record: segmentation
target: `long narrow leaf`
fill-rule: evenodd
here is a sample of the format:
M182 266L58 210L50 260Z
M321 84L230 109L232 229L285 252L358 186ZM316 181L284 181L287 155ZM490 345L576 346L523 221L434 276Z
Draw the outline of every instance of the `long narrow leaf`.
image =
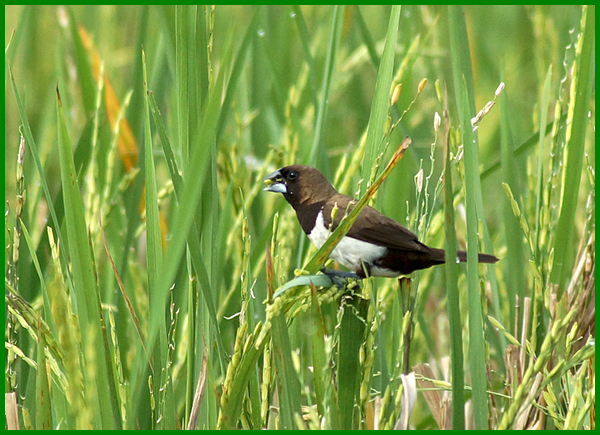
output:
M369 31L360 7L357 5L355 5L357 21L359 26L361 36L366 47L372 64L376 67L378 67L381 60L377 52L376 46L371 34Z
M78 25L71 7L68 7L69 23L71 34L75 47L77 73L80 80L83 104L87 115L91 115L95 108L95 96L97 87L94 80L89 58L78 29Z
M227 85L225 95L222 104L217 125L216 136L216 142L219 143L225 127L229 111L242 70L246 56L250 46L250 42L254 38L259 21L258 19L262 8L261 7L257 7L240 46L231 71L229 81Z
M145 102L144 107L144 132L146 196L145 204L146 208L146 244L149 306L162 306L164 300L160 291L160 278L163 268L163 251L160 228L156 178L148 99L145 55L142 51ZM150 323L159 325L159 340L149 348L154 350L155 375L160 381L161 389L159 393L159 409L163 412L158 428L169 429L176 429L170 366L168 362L169 345L167 344L165 310L156 310L151 312Z
M333 374L327 357L327 353L325 349L325 333L322 321L322 316L318 301L316 288L313 284L311 287L311 308L312 332L311 336L312 342L313 368L313 372L318 413L320 418L324 418L328 420L329 428L336 430L340 429L339 410L334 401L332 384Z
M150 306L151 318L155 318L155 312L164 309L168 292L175 277L185 245L185 241L189 231L200 196L203 183L198 181L204 178L200 177L191 182L185 182L180 204L186 205L176 209L173 217L172 236L167 249L166 258L158 287L157 301L161 302ZM201 130L203 133L198 139L192 150L189 167L194 169L194 174L203 174L209 163L211 145L215 140L216 130L221 98L221 92L227 67L223 65L210 95L206 109L203 114ZM151 323L148 338L148 346L152 347L158 333L159 324ZM230 58L230 53L225 55L225 59ZM138 378L136 384L143 380ZM227 60L224 65L228 65Z
M292 350L284 313L279 313L276 317L272 319L272 335L278 339L273 341L273 351L275 358L275 364L276 368L278 393L280 408L280 427L285 430L289 430L295 428L295 415L302 415L301 407L300 384L291 356Z
M595 62L592 54L595 41L595 5L588 5L582 20L582 34L577 45L578 55L575 62L576 66L573 81L575 101L571 101L569 109L569 117L567 135L564 190L562 196L561 210L556 233L556 240L554 248L554 259L550 279L552 283L559 285L559 297L565 289L564 282L570 272L571 262L574 252L569 247L573 238L573 231L582 170L584 150L586 142L585 137L588 120L589 102L594 79Z
M57 89L58 140L60 159L60 166L65 208L65 217L73 278L75 297L82 336L82 342L89 346L93 345L97 354L95 381L86 391L89 395L88 399L93 408L97 411L94 416L94 427L100 428L112 428L114 424L112 407L114 396L111 396L109 382L113 382L110 375L103 343L107 343L106 332L102 325L99 293L96 284L93 260L87 235L87 225L85 221L83 204L76 175L71 144L67 130L59 94Z
M544 181L543 166L544 156L543 147L546 134L543 133L543 128L547 122L550 99L550 92L552 72L552 65L550 65L547 72L542 94L542 99L540 109L540 132L538 144L538 158L537 177L538 179L536 197L535 236L534 245L536 250L534 257L539 264L540 247L539 242L541 227L541 212L544 188ZM511 190L518 191L514 185L510 184Z
M64 240L62 236L61 227L62 219L57 218L57 213L54 207L54 202L49 191L47 182L44 176L44 170L40 158L40 152L33 137L24 104L17 89L16 82L9 63L7 65L20 118L23 128L23 134L26 140L27 145L30 151L40 178L41 187L48 205L49 212L52 220L53 228L60 240ZM68 263L67 259L69 255L68 245L65 245L60 251L61 262L68 277L70 277L69 268L65 267Z
M485 349L483 331L483 322L479 284L478 261L477 256L479 248L478 237L478 222L484 219L482 215L478 216L478 197L480 193L478 163L478 142L476 136L473 132L470 121L474 110L474 97L472 93L473 82L469 54L469 47L465 21L460 6L449 6L449 16L450 46L453 54L452 59L455 92L456 96L461 127L463 145L465 150L465 173L467 240L467 270L469 321L469 354L470 370L473 393L473 406L476 429L488 429L487 383L485 371Z
M205 261L200 246L200 237L197 223L193 221L190 228L190 233L187 239L188 246L190 250L192 262L196 270L197 275L200 281L200 287L213 325L217 333L216 338L219 348L224 351L222 340L216 315L215 303L214 301ZM166 161L174 188L175 197L179 200L183 192L183 180L179 171L166 129L157 106L153 93L149 92L148 98L151 112L153 116L154 122L157 127ZM224 355L220 353L221 360Z
M369 304L369 300L364 299L357 295L353 295L346 303L340 326L340 339L338 349L338 401L341 430L359 429L355 423L355 397L357 396L361 371L359 361L359 352L364 340L367 314Z
M374 169L376 157L381 151L381 146L384 135L385 124L388 114L388 110L390 98L390 91L393 75L395 52L399 22L401 10L401 6L397 5L393 5L388 26L383 54L379 66L368 126L365 149L365 156L362 165L362 170L361 174L363 181L361 188L361 193L364 193L368 187L367 181L371 181L374 174Z
M193 40L193 35L189 34L193 30L190 22L192 5L177 5L175 7L176 27L176 78L177 106L178 120L177 124L178 130L178 144L183 163L183 170L188 171L186 166L189 161L189 133L190 125L189 112L190 108L189 91L190 84L188 67L190 51L188 45L188 41Z
M327 159L323 142L327 116L327 111L336 56L341 35L341 31L343 14L343 6L335 5L333 11L332 24L330 32L328 48L323 80L317 113L317 117L315 127L315 131L311 148L307 161L308 165L315 166L323 169L327 177L328 171Z
M503 209L504 229L508 255L503 264L506 286L506 292L505 305L508 305L508 324L512 325L511 332L516 333L514 329L515 322L521 322L515 318L516 314L517 299L522 302L526 294L525 268L526 262L525 257L522 230L514 214L509 200L504 197ZM500 123L500 137L502 169L502 177L505 183L509 185L513 191L521 191L522 187L515 168L518 164L518 160L514 154L511 126L510 110L508 106L508 95L504 91L499 97ZM540 125L540 133L539 137L542 143L546 133L544 126L546 125L546 117L542 115ZM547 112L547 103L540 108L542 113ZM544 157L541 152L538 156L541 162ZM549 85L549 79L545 84Z
M292 5L291 7L293 11L294 20L297 26L304 55L304 59L308 65L309 71L309 80L313 103L316 109L318 105L317 84L314 59L311 52L307 26L300 5Z
M444 196L445 235L446 241L445 251L446 255L446 286L448 305L448 312L452 384L452 429L457 430L464 430L464 363L462 335L462 325L460 307L460 295L458 289L458 266L455 261L457 248L454 210L450 150L449 121L447 89L444 88L444 127L445 147Z
M485 349L483 329L483 316L481 306L481 297L479 284L478 261L478 220L475 195L476 188L474 178L478 176L476 163L477 159L473 151L475 144L472 137L469 121L462 123L463 133L463 141L465 148L465 173L467 240L467 272L469 319L469 357L471 377L473 392L473 403L476 426L479 430L487 428L487 382L485 372ZM466 85L462 88L463 92L462 98L463 120L469 120L471 113L468 109Z

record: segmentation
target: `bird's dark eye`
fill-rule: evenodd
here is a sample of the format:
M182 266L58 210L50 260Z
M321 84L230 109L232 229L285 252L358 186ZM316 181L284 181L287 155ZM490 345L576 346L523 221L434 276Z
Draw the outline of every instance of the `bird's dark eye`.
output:
M297 179L298 177L298 173L295 171L291 171L288 175L288 179L291 181L293 181Z

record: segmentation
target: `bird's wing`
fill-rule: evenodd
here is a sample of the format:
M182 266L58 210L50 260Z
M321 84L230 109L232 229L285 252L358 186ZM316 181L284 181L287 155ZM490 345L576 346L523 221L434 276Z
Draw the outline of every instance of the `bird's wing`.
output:
M398 223L369 206L365 206L347 234L347 236L355 238L359 240L393 249L406 250L427 251L427 247L420 242L415 234ZM355 205L351 204L352 198L339 194L334 197L334 201L330 201L323 210L325 224L328 225L331 221L331 210L333 207L333 203L337 202L339 208L332 229L333 230L337 227L348 209L348 214Z

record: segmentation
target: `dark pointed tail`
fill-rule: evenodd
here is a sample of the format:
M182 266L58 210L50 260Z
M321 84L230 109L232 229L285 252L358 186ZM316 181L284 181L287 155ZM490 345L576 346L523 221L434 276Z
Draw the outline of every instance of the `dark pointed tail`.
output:
M478 262L481 263L496 263L499 259L493 255L480 253L478 255ZM457 255L461 263L462 262L466 262L467 260L467 253L464 251L457 251Z
M431 260L433 260L432 264L441 264L445 262L445 252L443 249L435 248L429 248L429 255ZM480 253L478 255L478 263L496 263L499 259L493 255ZM467 262L467 255L465 251L457 251L457 257L460 262Z

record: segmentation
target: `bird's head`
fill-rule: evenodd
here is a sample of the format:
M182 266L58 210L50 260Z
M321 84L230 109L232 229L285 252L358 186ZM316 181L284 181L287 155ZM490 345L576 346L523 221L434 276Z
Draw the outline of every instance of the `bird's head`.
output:
M316 169L308 166L298 165L293 165L281 168L266 177L264 181L268 186L263 190L278 193L282 193L286 200L293 206L303 203L311 203L325 201L337 192L324 176Z

